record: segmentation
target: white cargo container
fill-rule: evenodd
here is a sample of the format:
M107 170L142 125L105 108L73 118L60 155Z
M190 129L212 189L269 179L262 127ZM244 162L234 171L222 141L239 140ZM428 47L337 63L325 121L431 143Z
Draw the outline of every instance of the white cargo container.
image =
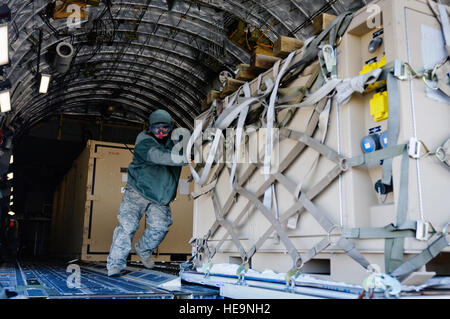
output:
M392 166L393 192L382 196L374 190L376 182L382 179L382 165L360 166L341 171L338 164L322 156L317 160L317 151L311 147L302 148L302 143L290 138L282 139L276 154L279 159L281 175L274 184L278 213L273 209L271 214L281 224L293 246L302 257L309 256L314 246L328 238L335 243L342 233L361 228L379 228L390 224L397 225L401 185L402 156L394 156ZM398 118L392 112L371 115L370 102L378 92L355 93L349 102L338 107L333 103L329 117L327 134L324 144L345 158L352 159L363 154L360 141L373 132L383 133L395 129L390 122L399 121L397 145L405 145L413 138L423 143L431 153L417 159L409 156L406 220L419 225L430 225L440 234L450 219L450 176L448 168L433 154L450 136L450 110L448 97L428 88L423 79L397 81L399 99ZM426 1L417 0L375 1L355 14L338 48L338 79L356 77L364 68L375 69L384 61L393 68L395 60L409 64L418 70L434 67L446 54L444 41L439 23ZM212 190L196 198L194 208L194 238L208 238L209 248L217 247L212 263L242 263L241 254L226 228L232 229L247 254L273 224L255 203L230 188L230 167L216 165L204 186L213 180L216 185ZM330 245L303 266L303 271L322 275L327 279L359 284L368 276L367 270L348 256L340 246ZM270 235L252 256L250 264L253 269L261 271L267 268L286 273L292 268L292 259L286 248L286 241L278 237L272 228ZM368 263L378 265L381 272L389 272L385 267L385 248L394 242L383 238L360 239L347 236ZM265 178L262 168L249 164L239 164L236 179L246 192L260 200L270 182L264 188ZM327 231L308 210L293 214L291 218L284 218L286 213L295 212L301 205L286 185L301 185L303 192L326 217L327 222L336 226ZM297 110L286 128L307 133L311 122L318 123L319 118L313 107L305 107ZM403 261L422 252L432 242L431 233L427 233L428 242L411 236L405 238ZM446 247L435 260L422 269L449 275L450 247ZM297 79L289 87L304 86L312 74L309 68ZM372 54L368 49L370 42L377 37L384 41ZM325 189L314 187L331 172L331 181ZM316 141L320 140L321 131L315 123L313 136ZM253 95L257 90L257 79L249 84ZM389 103L392 107L395 92L389 91ZM288 110L276 112L280 122ZM298 51L291 64L299 60L303 51ZM245 147L253 146L255 140L250 136ZM273 77L271 70L264 74L263 79ZM201 193L203 188L196 184L196 192ZM214 193L217 199L216 208L213 203ZM384 108L382 101L374 106ZM258 145L263 153L265 145Z

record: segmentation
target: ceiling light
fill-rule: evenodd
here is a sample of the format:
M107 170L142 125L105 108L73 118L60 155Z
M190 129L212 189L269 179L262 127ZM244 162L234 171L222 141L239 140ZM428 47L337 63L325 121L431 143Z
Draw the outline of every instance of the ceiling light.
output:
M11 155L9 164L13 164L14 163L14 159L13 155Z
M41 77L39 92L39 93L44 94L46 94L48 91L51 76L47 74L42 74Z
M0 65L5 65L9 64L9 53L8 28L8 24L4 24L0 26Z
M0 92L0 111L3 113L9 112L11 109L10 97L10 93L9 90L4 91Z
M16 214L12 211L10 211L8 213L10 216L14 216Z
M14 175L12 171L11 173L8 173L7 176L7 180L9 180L13 179Z

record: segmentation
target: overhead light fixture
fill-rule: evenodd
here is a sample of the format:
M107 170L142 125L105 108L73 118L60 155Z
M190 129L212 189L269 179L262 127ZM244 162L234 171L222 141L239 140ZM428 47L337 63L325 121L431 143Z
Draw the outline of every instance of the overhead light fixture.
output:
M14 204L15 203L11 201L10 204L10 206L13 206Z
M8 28L8 24L4 24L0 25L0 65L5 65L9 64L9 51Z
M9 37L8 22L11 21L11 11L5 3L0 6L0 65L5 65L9 64Z
M46 94L48 91L49 86L50 82L51 76L47 74L42 74L41 77L40 85L39 89L39 93L44 94Z
M11 91L8 90L0 92L0 110L3 114L4 113L11 111L11 107L10 92Z
M12 211L10 211L8 213L10 216L14 216L16 214Z
M7 180L11 180L15 177L14 176L13 172L9 173L7 175Z
M14 162L14 157L15 156L11 155L9 164L13 164Z
M12 201L14 197L12 194L10 197L10 201Z
M7 24L4 24L0 26L0 65L5 65L9 64L9 42L8 37L9 33L8 26Z
M4 80L6 81L0 82L0 112L5 113L10 111L11 109L11 102L10 95L11 83L8 79Z

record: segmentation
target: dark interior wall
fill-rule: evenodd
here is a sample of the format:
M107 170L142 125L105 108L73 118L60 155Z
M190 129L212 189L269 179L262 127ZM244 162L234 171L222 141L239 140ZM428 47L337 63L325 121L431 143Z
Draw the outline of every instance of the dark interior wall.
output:
M136 135L143 127L139 125L124 125L109 123L105 123L101 125L94 120L90 121L82 118L64 117L61 119L57 117L54 117L50 119L39 123L30 129L27 136L64 142L84 143L88 139L102 140L102 141L122 143L134 143Z
M137 135L143 128L104 124L102 129L95 123L90 123L85 120L67 119L60 122L59 118L54 118L38 124L19 140L14 143L14 163L12 167L14 174L14 208L19 225L20 255L25 256L41 256L46 254L52 214L53 194L63 177L85 146L88 139L100 140L110 142L133 144Z

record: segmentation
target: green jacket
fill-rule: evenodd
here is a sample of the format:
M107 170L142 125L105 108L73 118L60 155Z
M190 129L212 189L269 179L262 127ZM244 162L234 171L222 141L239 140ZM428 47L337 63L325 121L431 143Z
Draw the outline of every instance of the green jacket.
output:
M154 137L142 131L137 137L134 150L133 160L128 169L128 184L138 191L141 195L150 200L162 205L168 205L176 196L182 166L186 165L186 162L178 163L174 163L172 159L171 152L174 145L170 137L165 145L160 144Z

